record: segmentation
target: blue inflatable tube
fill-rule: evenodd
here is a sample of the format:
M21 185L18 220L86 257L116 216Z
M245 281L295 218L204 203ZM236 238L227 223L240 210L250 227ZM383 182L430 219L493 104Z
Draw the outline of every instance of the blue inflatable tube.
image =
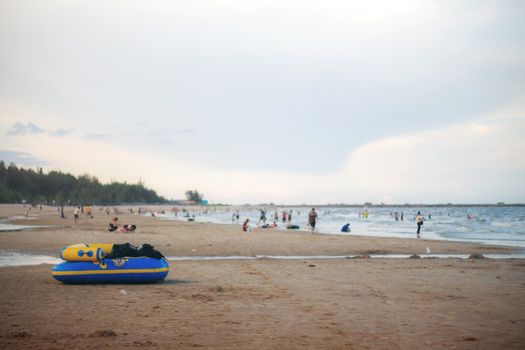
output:
M55 265L52 270L52 274L55 279L64 283L75 284L121 283L152 283L164 280L169 271L169 266L166 260L142 257L130 258L108 259L102 261L90 262L65 262Z

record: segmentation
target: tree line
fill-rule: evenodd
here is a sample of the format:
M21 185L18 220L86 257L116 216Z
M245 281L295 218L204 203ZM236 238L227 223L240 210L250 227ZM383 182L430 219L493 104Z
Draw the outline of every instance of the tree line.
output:
M13 163L6 167L4 161L0 161L0 203L25 203L64 204L78 205L82 204L115 205L133 203L168 203L168 201L153 190L146 188L142 182L131 184L115 182L103 184L95 177L86 174L76 177L70 174L59 171L51 171L45 174L42 168L32 169L19 168Z

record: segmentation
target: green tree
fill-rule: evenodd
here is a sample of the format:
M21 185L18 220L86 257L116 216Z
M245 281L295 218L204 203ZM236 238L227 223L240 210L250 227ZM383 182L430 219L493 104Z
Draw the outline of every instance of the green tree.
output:
M63 173L59 171L52 171L46 174L41 167L36 170L19 168L13 162L6 168L5 163L0 160L0 203L11 203L23 200L30 202L65 203L80 204L85 203L105 205L131 203L167 203L166 199L160 196L154 191L146 188L143 182L133 185L115 182L108 184L103 184L95 177L86 174L76 177L68 173Z
M189 190L185 192L185 195L188 200L193 201L197 203L199 203L201 202L203 198L203 194L198 192L197 190Z

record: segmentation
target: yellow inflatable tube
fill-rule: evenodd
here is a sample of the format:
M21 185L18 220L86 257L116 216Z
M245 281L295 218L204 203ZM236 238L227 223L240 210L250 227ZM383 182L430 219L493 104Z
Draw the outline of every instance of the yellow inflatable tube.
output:
M113 246L113 244L90 244L82 243L69 246L62 248L59 254L61 258L67 261L73 262L77 261L89 261L94 262L99 261L104 259L105 255L110 253Z

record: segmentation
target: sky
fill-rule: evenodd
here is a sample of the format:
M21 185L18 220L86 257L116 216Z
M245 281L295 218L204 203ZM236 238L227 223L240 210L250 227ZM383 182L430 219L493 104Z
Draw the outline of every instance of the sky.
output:
M282 0L254 1L250 0L134 1L4 0L0 2L0 159L20 165L96 176L102 181L142 182L167 198L183 198L185 190L198 189L212 203L386 203L525 203L525 1L436 0L308 1Z

